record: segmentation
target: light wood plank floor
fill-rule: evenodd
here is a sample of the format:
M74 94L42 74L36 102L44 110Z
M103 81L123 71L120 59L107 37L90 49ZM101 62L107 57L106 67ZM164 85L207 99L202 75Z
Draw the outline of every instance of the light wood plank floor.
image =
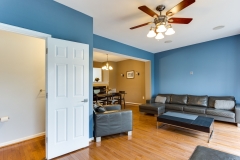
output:
M145 114L140 114L138 110L138 106L129 105L125 107L133 110L133 134L130 138L125 134L118 134L110 136L102 137L102 142L98 143L92 142L89 147L68 154L57 158L54 160L87 160L91 159L102 160L113 160L152 159L156 160L158 159L169 160L173 159L180 160L185 160L189 158L197 145L201 145L240 156L240 129L235 124L219 122L215 122L215 129L210 143L207 144L208 134L169 126L165 126L162 128L156 129L156 116ZM45 159L45 141L44 137L41 137L6 147L0 148L0 160L41 160Z

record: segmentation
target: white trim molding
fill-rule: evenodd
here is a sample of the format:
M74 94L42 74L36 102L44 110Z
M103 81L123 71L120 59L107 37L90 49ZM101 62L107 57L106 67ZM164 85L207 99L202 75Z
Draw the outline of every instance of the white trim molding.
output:
M21 142L35 138L43 136L45 136L45 132L43 132L33 135L25 137L10 141L6 142L0 144L0 148L3 147L17 143Z
M18 27L2 23L0 23L0 30L1 30L17 33L22 34L28 36L30 36L38 38L45 39L51 37L51 35L35 31L31 30Z
M90 142L94 141L94 137L90 137L92 138L89 138L89 142Z

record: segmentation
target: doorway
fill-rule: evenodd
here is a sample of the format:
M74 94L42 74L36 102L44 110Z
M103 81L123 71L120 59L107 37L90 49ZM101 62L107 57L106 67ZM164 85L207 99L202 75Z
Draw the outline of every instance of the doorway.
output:
M93 58L93 67L101 70L102 77L101 82L95 82L94 79L97 78L93 76L93 86L107 86L111 89L118 91L126 91L127 94L125 96L126 103L134 104L138 104L145 103L146 99L151 97L151 62L148 60L138 58L124 55L116 53L106 51L98 49L94 49ZM112 70L102 70L100 68L106 64L107 56L108 54L108 61L109 65L114 69ZM128 78L127 73L131 72L133 76Z
M0 103L1 101L0 110L0 116L6 116L10 118L8 122L0 123L1 136L0 137L0 144L2 145L16 141L41 136L45 134L45 107L46 101L45 94L46 96L45 87L45 41L46 40L1 30L0 31L0 96Z
M44 78L42 78L45 83L46 89L39 89L39 92L46 92L42 97L46 97L46 103L45 116L41 115L39 116L46 120L45 126L46 130L46 158L49 159L65 154L89 145L89 87L89 46L85 44L57 39L51 38L51 36L46 34L20 28L0 23L0 30L15 32L11 34L19 33L21 36L25 36L31 38L41 39L45 47L42 47L44 55L42 59L46 67L43 71ZM39 134L23 137L18 131L8 131L7 134L10 135L14 133L22 138L15 139L15 138L9 141L4 138L5 142L0 144L0 146L4 146L37 137ZM14 55L7 61L14 61L21 62L29 57L18 57ZM12 70L24 71L17 66L22 66L26 63L36 64L30 60L19 64ZM15 86L21 87L21 92L17 95L24 95L25 87L20 85L17 80ZM12 97L8 95L12 101L19 99L28 101L28 97ZM33 123L35 122L26 118L33 116L32 114L28 114L22 116L21 122L25 119ZM19 127L21 131L25 130L26 124L20 126L14 125L14 127ZM5 123L0 124L0 129L8 125ZM13 67L16 63L12 64L8 64L9 68ZM35 81L27 84L29 85L35 84L37 80L34 80ZM31 48L32 46L28 44L24 48ZM22 75L28 77L26 74L14 74L11 75ZM32 72L33 68L28 66L27 68ZM34 71L30 74L38 74L38 71ZM14 121L15 116L10 116L12 121ZM21 110L21 107L14 109L15 111ZM5 79L2 84L9 83ZM27 113L26 109L22 109L23 113ZM15 51L15 54L20 54L19 51ZM6 45L11 48L13 44ZM15 104L15 106L21 106L20 102L19 104ZM36 129L37 124L33 124ZM1 67L6 70L6 67ZM24 78L23 82L26 83ZM9 111L8 114L12 115ZM13 77L11 80L15 80ZM44 135L44 132L40 134Z

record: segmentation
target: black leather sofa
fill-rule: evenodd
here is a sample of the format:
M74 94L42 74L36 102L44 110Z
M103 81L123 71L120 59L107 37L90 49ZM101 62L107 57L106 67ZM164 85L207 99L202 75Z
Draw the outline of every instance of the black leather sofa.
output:
M186 95L164 94L157 94L162 97L166 97L165 105L164 103L155 103L155 96L151 99L146 101L146 104L141 104L139 107L139 111L142 112L158 115L160 115L167 111L180 112L203 116L210 117L214 118L216 120L235 123L240 127L240 105L236 104L235 97L231 96L223 96L219 97L211 96L203 95L205 96ZM214 108L215 100L231 100L235 102L235 106L233 110L229 110L217 109Z
M104 136L120 133L124 132L128 132L128 136L132 134L132 110L125 109L121 110L121 105L117 104L115 105L106 105L102 106L104 107L106 111L104 112L98 112L94 109L93 108L94 116L94 136L96 140L96 142L100 142L101 141L101 137Z

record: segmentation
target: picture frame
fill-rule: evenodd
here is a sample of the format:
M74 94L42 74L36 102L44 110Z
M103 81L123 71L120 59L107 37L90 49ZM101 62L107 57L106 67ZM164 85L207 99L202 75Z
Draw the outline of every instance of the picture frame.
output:
M134 75L134 70L130 71L127 71L126 74L126 78L129 79L133 79L135 74Z

